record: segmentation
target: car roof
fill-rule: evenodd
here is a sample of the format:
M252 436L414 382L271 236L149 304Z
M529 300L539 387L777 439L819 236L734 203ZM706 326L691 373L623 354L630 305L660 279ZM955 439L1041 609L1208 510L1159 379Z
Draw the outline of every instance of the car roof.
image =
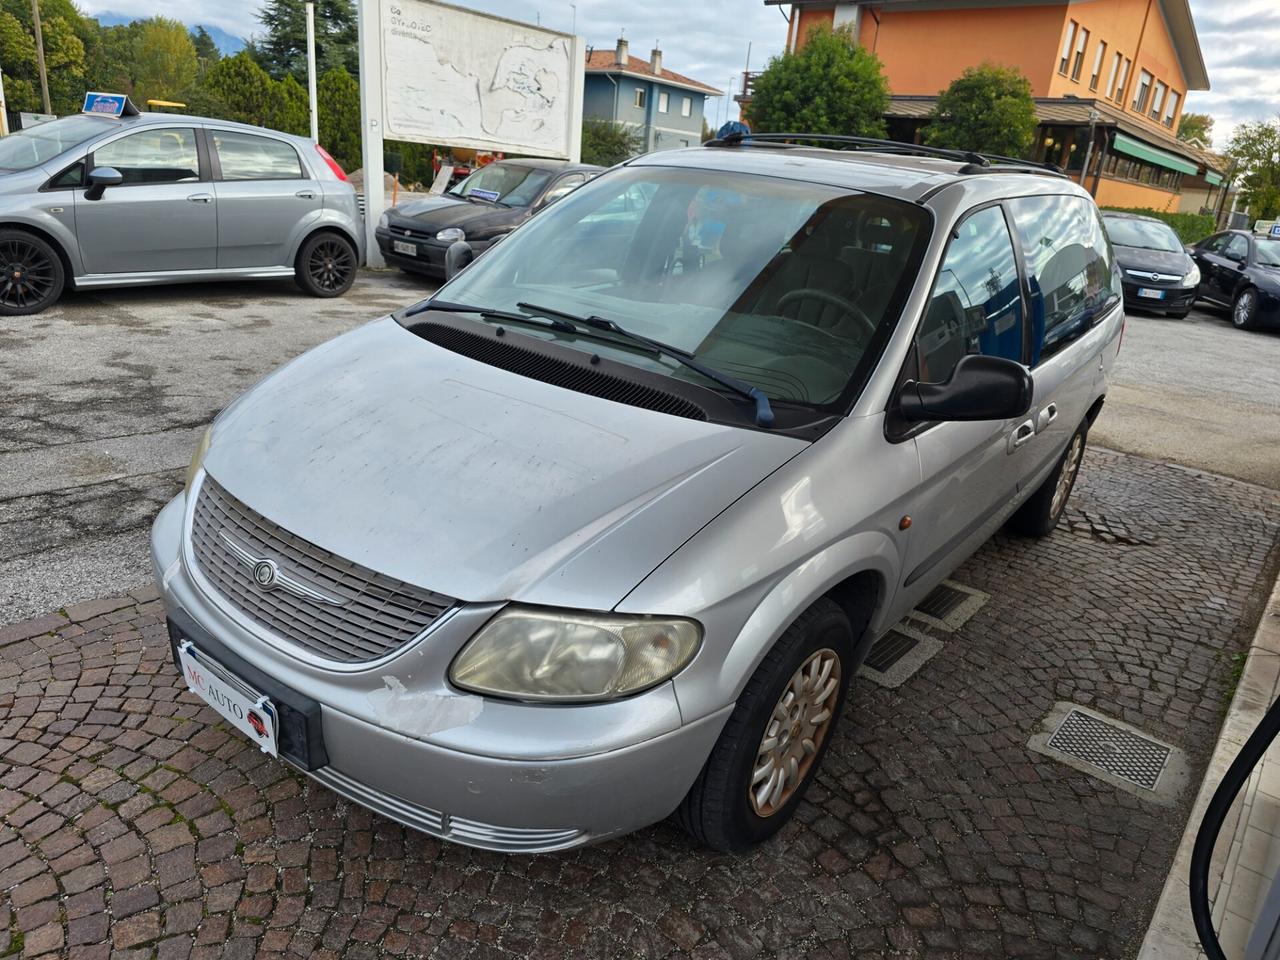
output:
M591 171L605 169L597 165L587 164L572 164L565 160L546 158L518 157L516 158L507 158L495 162L510 166L521 166L535 169L552 170L576 170Z
M117 118L108 117L104 119L117 125L122 129L129 126L142 126L169 125L175 123L189 123L195 125L212 125L222 128L258 133L266 132L279 136L296 140L307 140L308 138L269 128L216 118L175 113L141 112L136 115Z
M1137 220L1163 224L1166 222L1158 218L1147 215L1121 211L1102 210L1101 213L1105 219L1120 219Z

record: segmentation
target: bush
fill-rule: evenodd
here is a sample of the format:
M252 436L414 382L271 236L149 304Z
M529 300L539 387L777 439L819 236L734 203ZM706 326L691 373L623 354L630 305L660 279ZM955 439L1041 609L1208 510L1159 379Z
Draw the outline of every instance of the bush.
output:
M1033 143L1038 123L1030 82L1018 69L985 62L979 66L968 68L939 95L930 123L924 130L924 142L934 146L1016 157L1024 157Z
M642 136L629 125L596 118L588 118L583 121L581 141L581 162L609 167L628 159L640 152L643 146Z
M1192 244L1214 232L1216 228L1216 219L1211 215L1160 211L1149 208L1130 208L1108 207L1104 209L1120 212L1153 217L1168 224L1184 244Z

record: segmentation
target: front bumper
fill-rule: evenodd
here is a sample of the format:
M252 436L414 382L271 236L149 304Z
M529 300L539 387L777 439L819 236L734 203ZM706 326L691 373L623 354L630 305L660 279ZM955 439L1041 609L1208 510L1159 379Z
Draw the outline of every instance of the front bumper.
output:
M445 254L451 244L431 239L407 236L402 233L396 234L387 228L376 228L375 233L376 241L384 259L389 263L403 269L441 279L445 278ZM491 245L491 241L468 240L477 257ZM408 254L396 251L393 245L397 242L414 246L416 253Z
M493 609L444 616L418 639L369 669L327 669L288 654L283 642L242 619L203 580L186 545L186 498L181 494L159 514L152 530L152 564L174 631L215 657L222 651L231 669L238 662L318 707L318 739L310 755L322 763L291 762L334 791L406 825L441 838L496 851L534 853L568 848L629 832L664 818L676 808L702 767L733 705L690 724L682 724L671 683L615 703L572 706L541 706L484 699L461 713L449 709L478 698L449 689L442 679L453 654ZM447 715L468 717L463 723L440 722Z
M1167 286L1155 283L1139 283L1126 278L1122 283L1125 307L1147 310L1170 312L1183 312L1191 309L1195 302L1197 287L1191 287L1176 285ZM1157 292L1161 295L1157 297L1150 296L1150 292ZM1139 291L1147 291L1146 295Z

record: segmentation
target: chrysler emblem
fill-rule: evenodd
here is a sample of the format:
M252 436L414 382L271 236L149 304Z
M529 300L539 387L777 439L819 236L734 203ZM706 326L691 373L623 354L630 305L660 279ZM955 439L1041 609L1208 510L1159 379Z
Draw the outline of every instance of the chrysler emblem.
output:
M263 591L279 589L304 599L333 606L345 606L348 600L321 591L282 571L274 559L256 556L224 529L218 535L235 559L248 569L256 586Z
M277 583L278 567L273 560L261 560L253 565L253 576L257 585L265 589L273 586Z

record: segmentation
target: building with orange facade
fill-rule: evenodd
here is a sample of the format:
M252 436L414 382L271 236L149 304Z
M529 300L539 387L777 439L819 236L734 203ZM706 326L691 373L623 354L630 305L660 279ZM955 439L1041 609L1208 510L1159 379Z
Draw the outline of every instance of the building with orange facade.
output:
M1161 210L1220 208L1227 168L1221 158L1175 138L1188 92L1210 88L1188 0L1061 0L1044 3L1008 0L763 0L787 11L787 50L797 50L814 27L849 27L862 46L880 57L893 99L887 117L892 138L917 142L939 95L965 68L987 61L1018 68L1030 81L1040 123L1031 157L1060 165L1087 186L1103 206L1150 207ZM741 101L749 116L751 74L746 76Z

